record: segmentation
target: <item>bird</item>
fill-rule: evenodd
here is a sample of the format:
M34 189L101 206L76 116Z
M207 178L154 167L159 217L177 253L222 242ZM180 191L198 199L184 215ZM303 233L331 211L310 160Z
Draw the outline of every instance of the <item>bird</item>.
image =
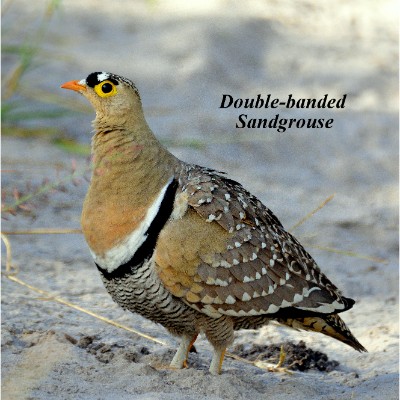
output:
M234 342L234 332L243 329L258 329L272 321L299 330L319 332L336 339L361 352L366 350L353 335L338 314L352 308L356 301L347 297L326 277L312 257L292 234L286 231L276 215L238 182L227 177L224 172L181 161L160 143L146 122L138 89L131 80L109 72L92 72L84 79L65 82L61 87L80 93L91 103L96 114L93 124L91 181L82 208L81 223L83 234L105 287L115 302L123 308L164 326L168 332L180 339L180 344L170 364L172 370L187 367L188 354L199 334L204 334L214 350L208 372L220 375L226 350Z

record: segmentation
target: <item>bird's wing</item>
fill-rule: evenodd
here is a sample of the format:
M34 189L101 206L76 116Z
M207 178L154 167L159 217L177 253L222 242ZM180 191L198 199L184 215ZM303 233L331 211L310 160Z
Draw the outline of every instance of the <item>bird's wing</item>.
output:
M281 316L290 310L289 315L330 314L344 311L352 306L353 300L342 297L340 292L321 272L313 259L293 236L286 232L274 214L238 183L207 169L188 165L179 178L179 186L176 204L180 203L181 213L166 224L157 241L155 260L160 279L168 290L194 308L214 317L223 315L240 316L251 316L262 315Z

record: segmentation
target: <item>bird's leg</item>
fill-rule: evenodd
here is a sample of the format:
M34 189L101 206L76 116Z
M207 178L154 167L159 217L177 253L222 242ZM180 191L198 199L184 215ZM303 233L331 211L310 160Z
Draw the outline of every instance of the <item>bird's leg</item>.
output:
M282 343L280 350L279 360L275 367L277 369L283 368L282 367L286 358L286 351L285 353L283 345Z
M226 348L219 348L221 349L214 348L213 358L212 359L209 370L211 374L216 375L220 374L221 372L223 362L226 350Z
M178 349L170 364L170 367L178 369L187 368L187 360L189 352L194 343L197 338L197 334L193 335L195 336L184 335L182 336L179 348Z

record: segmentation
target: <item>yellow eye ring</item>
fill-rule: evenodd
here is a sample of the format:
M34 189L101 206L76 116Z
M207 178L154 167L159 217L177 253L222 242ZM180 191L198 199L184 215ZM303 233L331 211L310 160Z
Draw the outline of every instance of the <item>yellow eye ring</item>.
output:
M117 92L116 85L110 81L109 80L105 80L94 87L95 92L101 97L109 97L115 95Z

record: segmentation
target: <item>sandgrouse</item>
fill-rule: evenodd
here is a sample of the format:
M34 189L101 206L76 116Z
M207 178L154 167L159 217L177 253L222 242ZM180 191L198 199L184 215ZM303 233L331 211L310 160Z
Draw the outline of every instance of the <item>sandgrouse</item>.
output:
M189 351L199 333L204 333L213 347L213 355L209 371L214 374L220 373L226 348L233 343L234 331L241 329L257 329L272 320L294 328L320 332L344 342L359 351L366 351L337 314L352 308L354 300L344 297L334 284L322 273L314 260L291 234L286 232L279 220L264 204L235 181L225 177L224 173L180 161L161 145L150 129L145 119L138 90L130 80L108 72L93 72L85 79L66 82L61 87L79 92L89 100L96 112L92 145L93 167L91 182L83 207L81 222L84 235L105 286L114 300L122 307L163 325L171 333L180 337L181 343L170 365L178 369L185 366Z

